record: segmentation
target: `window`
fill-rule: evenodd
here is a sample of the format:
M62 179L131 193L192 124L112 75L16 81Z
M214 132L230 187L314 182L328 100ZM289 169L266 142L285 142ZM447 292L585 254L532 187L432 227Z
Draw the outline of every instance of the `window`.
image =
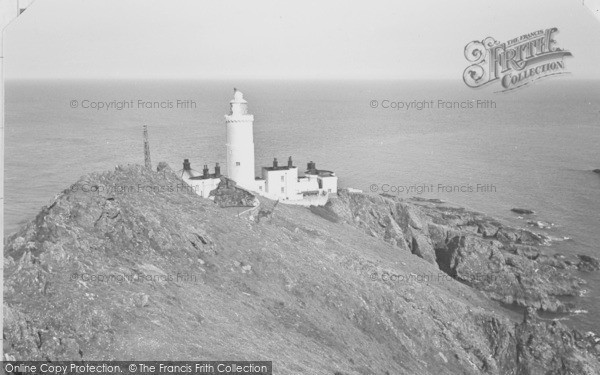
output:
M281 182L284 182L284 176L281 176Z
M236 166L240 166L240 162L236 162Z
M284 193L285 192L284 187L281 187L281 193Z
M262 186L259 186L259 190L262 191Z

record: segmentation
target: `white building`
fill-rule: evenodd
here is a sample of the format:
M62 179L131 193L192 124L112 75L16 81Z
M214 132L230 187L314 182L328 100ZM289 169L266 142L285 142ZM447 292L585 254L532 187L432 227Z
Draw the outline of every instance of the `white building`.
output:
M248 113L247 101L243 97L243 93L234 88L234 97L230 104L230 113L225 116L226 124L227 168L228 177L240 187L271 199L291 204L306 205L326 205L329 194L337 194L337 185L338 179L333 172L325 170L318 170L314 162L309 162L303 176L298 174L298 167L294 166L290 155L287 165L280 165L275 157L272 166L262 168L261 177L255 177L253 129L254 116ZM211 190L216 188L220 180L220 171L217 164L214 174L209 174L206 165L202 174L192 170L186 158L181 175L182 179L202 196L207 197Z
M215 169L215 173L211 174L209 172L208 166L204 164L203 172L200 173L192 169L189 159L184 159L183 168L182 170L178 171L178 175L189 187L189 188L202 197L209 198L209 195L212 190L216 189L220 181L221 176L219 163L216 163Z
M319 191L329 194L337 194L337 187L338 179L332 171L324 170L320 170L316 168L316 163L310 161L307 166L307 170L305 173L305 178L309 179L311 182L316 180L317 186Z
M264 181L265 189L264 193L260 194L274 200L299 200L303 198L303 194L299 191L298 176L298 168L292 165L292 160L290 156L287 165L283 166L279 166L277 159L275 158L271 167L262 167L262 178L258 181Z
M337 177L332 171L320 170L316 169L316 164L312 161L308 163L304 176L299 176L297 167L293 165L292 157L289 157L287 165L283 166L279 165L277 159L274 159L272 167L262 167L262 180L265 186L265 192L263 195L271 199L279 200L285 203L304 205L324 205L327 201L329 194L337 194Z

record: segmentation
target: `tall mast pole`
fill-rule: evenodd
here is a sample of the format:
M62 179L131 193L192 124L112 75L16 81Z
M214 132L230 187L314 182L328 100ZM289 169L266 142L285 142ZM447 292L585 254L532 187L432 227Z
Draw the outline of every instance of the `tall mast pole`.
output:
M147 127L145 124L143 127L144 151L144 156L145 168L149 170L152 170L152 166L150 156L150 150L148 136L148 132Z

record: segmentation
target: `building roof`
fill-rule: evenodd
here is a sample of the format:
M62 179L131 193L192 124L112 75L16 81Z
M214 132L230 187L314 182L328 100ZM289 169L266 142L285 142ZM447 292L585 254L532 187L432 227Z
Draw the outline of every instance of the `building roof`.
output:
M295 168L298 168L295 166L289 167L286 165L282 166L272 167L262 167L262 169L264 169L268 171L272 171L287 170Z
M182 169L178 171L177 174L180 178L183 178L185 176L188 178L193 178L193 177L201 175L201 173L193 169Z
M197 176L191 177L188 178L191 180L197 180L216 179L220 179L221 175L220 174L217 178L216 174L212 173L214 174L209 174L206 176L205 176L201 174Z

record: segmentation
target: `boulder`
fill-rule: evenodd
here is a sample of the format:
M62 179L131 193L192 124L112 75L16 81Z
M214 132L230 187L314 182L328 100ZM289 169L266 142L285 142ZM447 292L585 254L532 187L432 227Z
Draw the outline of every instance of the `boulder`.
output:
M496 236L496 238L500 241L504 243L516 243L519 238L519 236L516 230L509 228L501 228L497 231Z
M581 271L590 272L600 270L600 261L597 259L590 256L584 255L578 255L579 261L577 268Z
M215 203L222 207L253 207L258 205L258 200L253 194L248 191L237 186L236 182L223 176L216 189L210 192L209 196L214 198Z
M166 162L162 161L158 163L157 168L157 172L166 171L172 171L170 167Z
M499 224L487 221L482 221L477 224L478 228L478 233L479 233L484 237L488 238L489 237L495 237L502 226Z

